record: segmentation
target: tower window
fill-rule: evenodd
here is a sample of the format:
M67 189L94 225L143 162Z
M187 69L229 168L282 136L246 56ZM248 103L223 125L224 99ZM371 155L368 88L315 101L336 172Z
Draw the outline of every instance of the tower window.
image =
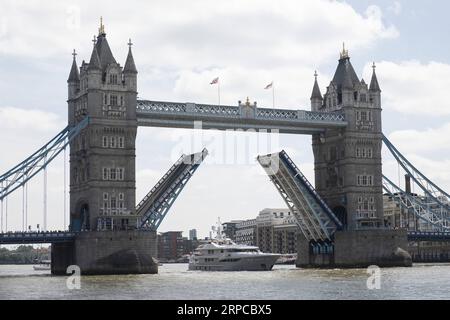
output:
M124 180L124 169L122 168L118 168L116 169L117 171L117 179L121 181Z
M110 180L116 180L116 170L112 169L110 171Z
M117 147L122 148L124 148L124 136L123 138L122 136L118 138L118 142L119 146Z
M114 137L111 137L110 143L110 147L112 148L116 148L116 137L112 136Z
M111 209L116 209L117 205L116 201L116 197L115 196L111 196Z
M109 169L107 168L103 168L103 180L108 180L109 175L108 173Z
M373 176L369 175L357 175L357 185L360 186L373 186Z
M110 84L117 84L117 79L118 79L116 74L110 74L109 80Z
M367 112L365 111L361 111L361 121L367 121Z
M103 148L107 148L108 146L108 138L107 136L103 136L103 145L102 143Z
M117 106L117 101L118 103L117 96L115 95L111 95L110 98L110 105L113 106Z

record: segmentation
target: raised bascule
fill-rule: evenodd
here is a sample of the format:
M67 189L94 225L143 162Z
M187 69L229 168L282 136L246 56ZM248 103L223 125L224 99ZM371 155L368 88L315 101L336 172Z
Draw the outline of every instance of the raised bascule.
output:
M183 155L136 206L135 140L139 126L182 128L194 128L194 124L201 121L203 129L236 129L275 130L281 133L312 135L312 144L315 161L315 185L309 182L285 151L257 157L258 161L293 214L298 226L298 267L361 267L375 264L381 266L411 266L408 242L428 240L449 241L450 237L449 195L418 171L382 134L381 93L374 66L370 85L359 79L352 66L347 50L343 49L336 72L324 95L320 91L316 74L311 99L311 111L263 108L249 101L234 106L137 100L137 72L130 40L127 59L123 67L115 60L108 43L102 22L89 61L77 66L75 51L68 81L68 126L43 147L28 158L0 177L0 196L3 220L4 202L12 192L25 189L28 182L42 170L45 175L47 167L56 156L70 145L70 229L62 232L9 232L0 234L0 244L27 243L52 243L52 274L65 274L67 266L77 264L83 274L156 273L157 229L179 195L208 153L206 149L190 155ZM383 192L427 226L424 230L393 230L386 227L383 218ZM424 191L424 198L403 190L382 174L381 150L384 142L411 179Z

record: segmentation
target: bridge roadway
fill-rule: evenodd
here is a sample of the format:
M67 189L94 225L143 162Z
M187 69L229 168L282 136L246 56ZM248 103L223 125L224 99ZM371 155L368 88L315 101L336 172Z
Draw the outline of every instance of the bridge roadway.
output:
M209 105L203 104L138 100L136 112L139 126L188 128L193 129L195 121L202 121L202 129L215 129L224 130L228 129L259 130L277 131L281 133L306 134L323 133L326 129L332 129L345 128L348 124L343 113L339 112L314 112L302 110L273 109L263 108L259 108L253 105L247 104L236 106Z
M48 232L14 232L0 233L0 245L23 244L51 243L55 243L71 241L75 239L77 232L65 231L50 231ZM409 231L408 234L408 241L429 241L450 242L450 232L431 232Z
M65 242L74 240L77 233L69 231L56 231L40 232L34 231L32 232L14 232L0 233L0 244L27 244L48 243L52 243Z

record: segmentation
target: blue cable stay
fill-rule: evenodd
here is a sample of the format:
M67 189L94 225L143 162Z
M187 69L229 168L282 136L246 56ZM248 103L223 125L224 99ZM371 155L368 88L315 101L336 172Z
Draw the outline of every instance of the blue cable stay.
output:
M316 242L331 241L334 233L343 227L341 223L308 181L289 157L285 151L279 153L263 156L258 156L257 160L264 169L284 200L296 219L296 223L307 240Z
M403 168L407 173L414 181L424 192L427 195L440 206L444 207L446 212L450 212L450 195L440 188L410 163L390 141L383 134L383 141L396 160Z
M158 182L139 204L136 208L136 215L141 216L140 221L140 228L143 229L157 230L173 204L191 177L208 154L208 150L204 148L202 152L181 156L163 177Z
M5 173L0 176L0 200L2 200L10 194L25 184L48 165L60 152L64 150L67 146L89 123L89 119L87 116L75 126L71 127L68 126L60 132L46 144L26 159Z
M400 208L404 208L411 212L413 212L416 217L430 224L439 231L444 232L449 232L450 230L449 218L446 212L437 212L431 209L428 204L423 202L419 196L413 195L405 192L399 187L385 176L383 174L383 188L386 192L400 207Z

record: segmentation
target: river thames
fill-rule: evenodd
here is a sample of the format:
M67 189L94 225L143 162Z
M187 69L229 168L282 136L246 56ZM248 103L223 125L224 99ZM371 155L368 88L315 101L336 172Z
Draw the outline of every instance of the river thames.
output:
M213 272L187 271L187 264L167 264L159 267L159 275L85 276L81 277L81 288L69 290L66 285L67 277L51 276L48 271L34 271L32 265L0 265L0 299L159 299L163 300L172 299L213 300L228 299L234 300L249 299L290 300L295 299L330 299L337 300L360 299L450 299L450 264L418 264L411 268L394 268L381 270L381 289L367 290L367 280L369 276L365 269L341 270L298 269L293 266L275 266L271 272Z

